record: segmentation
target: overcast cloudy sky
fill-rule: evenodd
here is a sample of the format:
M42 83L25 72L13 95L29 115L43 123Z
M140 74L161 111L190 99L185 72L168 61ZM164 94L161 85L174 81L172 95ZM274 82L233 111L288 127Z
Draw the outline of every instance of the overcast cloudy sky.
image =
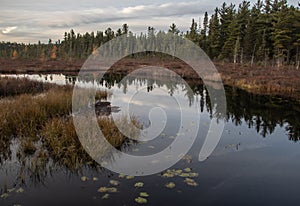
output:
M33 43L39 40L46 42L50 38L55 41L63 38L63 33L73 28L76 33L82 33L100 30L104 30L109 27L115 30L120 27L124 23L128 23L131 31L138 33L145 32L148 26L152 26L159 30L167 30L170 24L175 22L179 29L184 31L189 27L192 18L199 19L206 10L211 14L216 6L220 6L224 0L201 0L195 1L187 0L181 1L177 0L173 1L167 0L152 0L147 2L140 0L86 0L82 1L70 0L25 0L1 0L0 15L0 41L5 41ZM297 0L289 0L290 4L297 5ZM233 3L238 3L242 0L232 0ZM256 0L251 0L251 2L256 2Z

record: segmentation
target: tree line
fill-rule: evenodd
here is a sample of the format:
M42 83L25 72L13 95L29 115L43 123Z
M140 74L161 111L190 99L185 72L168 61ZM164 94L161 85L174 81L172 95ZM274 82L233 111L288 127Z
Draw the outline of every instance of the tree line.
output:
M212 60L254 65L281 67L285 65L294 65L298 70L300 61L300 11L298 6L289 5L286 0L258 0L252 7L249 1L244 1L238 5L222 3L221 7L217 7L210 16L206 11L202 22L197 22L193 19L190 27L187 32L183 32L178 29L175 23L170 26L168 31L157 31L152 27L148 27L148 33L134 34L129 30L129 26L125 24L120 28L115 31L108 27L105 31L100 31L82 34L76 33L73 29L69 32L65 32L63 39L54 42L50 38L48 43L26 44L3 42L0 43L0 58L14 58L39 59L43 61L60 59L71 61L74 59L85 59L99 47L118 36L125 35L130 39L137 43L144 39L150 39L161 44L165 44L170 42L160 42L165 35L169 34L182 36L189 39L202 48L209 56Z

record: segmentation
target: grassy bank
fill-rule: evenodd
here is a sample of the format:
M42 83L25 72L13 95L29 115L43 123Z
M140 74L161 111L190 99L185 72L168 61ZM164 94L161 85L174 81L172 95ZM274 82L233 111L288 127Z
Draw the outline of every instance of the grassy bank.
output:
M278 95L286 97L290 97L300 99L300 75L299 71L290 66L280 68L274 67L265 67L261 65L255 65L252 67L246 64L235 64L215 62L215 65L224 83L229 86L240 88L249 92L264 95ZM5 73L44 73L67 72L78 72L84 62L83 60L68 62L59 60L42 62L38 61L17 59L15 60L0 60L0 72ZM129 73L136 69L140 68L142 66L159 66L167 68L174 71L185 79L196 79L198 78L195 72L187 65L179 59L167 58L161 58L153 56L149 56L144 58L141 57L137 58L125 58L116 63L110 70L114 74L124 74Z

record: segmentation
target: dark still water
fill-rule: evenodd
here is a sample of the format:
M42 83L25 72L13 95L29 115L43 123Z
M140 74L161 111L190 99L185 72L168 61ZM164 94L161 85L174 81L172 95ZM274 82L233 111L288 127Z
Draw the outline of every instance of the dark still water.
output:
M140 196L147 200L146 205L281 205L294 205L300 203L300 198L298 190L300 186L300 146L299 142L300 134L300 107L295 102L277 97L256 96L237 89L226 87L227 109L227 114L218 118L219 123L225 122L225 127L220 140L216 148L206 161L200 162L198 160L200 150L209 131L209 123L215 111L211 107L206 88L194 83L190 84L192 91L188 90L185 84L174 84L156 79L152 81L141 78L130 78L122 82L122 76L108 77L99 83L89 77L82 79L64 75L30 76L25 77L61 84L72 84L78 81L84 87L98 87L111 92L109 99L120 111L110 114L116 117L121 116L126 112L137 117L145 128L156 128L152 132L159 131L155 139L145 143L138 141L133 144L124 145L120 150L133 155L147 155L159 152L170 145L178 132L180 112L184 112L190 120L189 129L182 133L180 138L189 138L188 131L199 126L196 140L189 152L175 165L161 173L148 176L133 177L115 173L96 165L87 164L76 170L71 170L66 167L58 166L54 160L50 161L45 164L39 164L37 155L23 156L18 155L18 139L9 142L1 141L0 193L1 191L0 205L123 205L140 205L135 200ZM201 117L199 125L194 125L193 117L196 110ZM98 191L102 186L102 190L115 187L117 191ZM168 116L167 123L162 116ZM148 162L154 166L157 162ZM131 102L128 109L126 103ZM160 130L162 123L166 125ZM149 95L152 101L148 100Z

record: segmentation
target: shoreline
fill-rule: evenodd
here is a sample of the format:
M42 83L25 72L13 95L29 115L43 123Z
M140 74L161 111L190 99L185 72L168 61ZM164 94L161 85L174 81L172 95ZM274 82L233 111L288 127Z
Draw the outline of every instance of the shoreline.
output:
M266 68L258 66L252 67L245 65L229 63L213 62L220 75L224 85L241 89L254 94L263 95L279 96L291 98L300 101L300 73L297 69L281 68ZM75 74L79 72L85 60L76 60L69 62L62 60L52 60L46 61L22 59L0 59L0 74L45 74L54 73ZM159 66L167 68L175 72L186 80L194 80L199 78L191 68L179 59L153 57L137 58L126 58L121 60L111 67L108 71L115 74L126 74L143 66ZM86 72L94 72L97 70L86 70Z

